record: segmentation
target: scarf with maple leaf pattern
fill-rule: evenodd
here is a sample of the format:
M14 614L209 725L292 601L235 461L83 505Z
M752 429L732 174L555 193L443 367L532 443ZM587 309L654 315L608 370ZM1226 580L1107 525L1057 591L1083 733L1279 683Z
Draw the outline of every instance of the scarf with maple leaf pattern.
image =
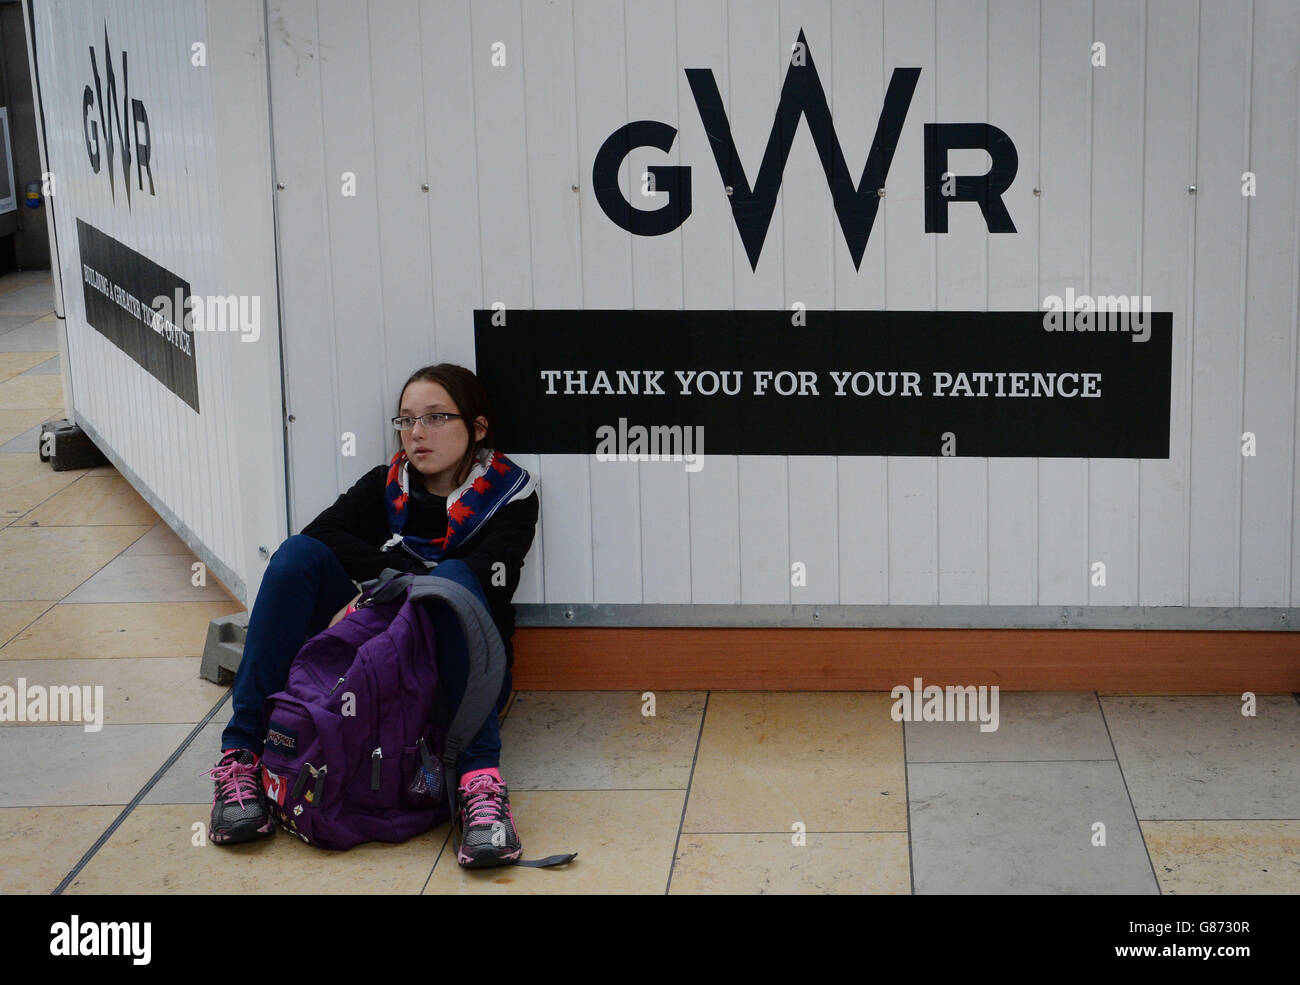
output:
M401 544L409 552L432 567L446 555L462 546L502 507L511 501L531 496L537 485L537 478L495 449L480 448L464 483L447 496L447 527L443 536L432 539L401 533L409 515L409 461L404 450L399 450L391 461L387 476L385 503L392 537L382 546L383 551Z

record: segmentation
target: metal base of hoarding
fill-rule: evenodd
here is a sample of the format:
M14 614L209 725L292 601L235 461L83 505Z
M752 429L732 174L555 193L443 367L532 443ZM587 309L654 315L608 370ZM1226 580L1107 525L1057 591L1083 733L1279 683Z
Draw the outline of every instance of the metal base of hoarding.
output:
M515 602L517 627L648 627L976 629L1067 629L1291 631L1300 623L1300 608L1272 607L990 605L986 606L947 605L679 604L530 604Z
M245 640L249 613L245 611L211 620L200 666L200 677L222 686L231 684L241 662L243 646Z

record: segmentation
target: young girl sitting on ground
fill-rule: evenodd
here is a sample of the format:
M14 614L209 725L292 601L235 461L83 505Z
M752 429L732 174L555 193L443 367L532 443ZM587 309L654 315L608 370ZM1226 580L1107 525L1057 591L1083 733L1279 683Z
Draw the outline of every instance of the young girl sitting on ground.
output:
M525 556L533 541L539 509L536 478L494 450L493 417L484 387L465 367L444 363L416 370L403 387L393 422L401 445L390 461L369 471L297 535L288 537L271 557L250 615L241 663L232 690L233 715L222 737L220 760L210 772L216 783L209 835L215 844L231 844L271 835L273 827L260 782L260 760L267 726L263 712L264 699L285 686L291 662L308 638L346 617L359 595L356 584L376 577L387 567L426 575L435 566L465 565L479 580L512 667L513 599ZM520 859L521 848L499 766L501 744L498 715L492 714L458 761L458 825L463 833L457 862L470 868L506 864ZM458 703L468 675L463 649L440 648L436 659L452 708ZM511 672L507 669L496 711L502 711L511 689Z

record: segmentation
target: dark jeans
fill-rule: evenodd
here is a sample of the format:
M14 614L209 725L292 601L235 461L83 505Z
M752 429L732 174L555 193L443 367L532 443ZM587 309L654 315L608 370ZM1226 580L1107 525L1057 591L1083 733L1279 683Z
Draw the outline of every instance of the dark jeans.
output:
M261 755L266 731L264 704L266 697L284 687L292 661L307 640L326 628L331 618L357 594L357 588L334 553L321 542L302 534L287 538L270 559L251 612L241 662L232 691L233 715L222 736L222 749L247 749ZM464 692L468 672L467 647L456 617L445 605L434 604L431 614L436 633L436 656L440 678L451 708L457 707ZM501 745L498 715L492 714L458 760L459 773L499 765ZM429 574L452 578L485 599L473 571L461 561L449 560L440 563ZM511 673L507 670L496 710L503 709L512 687Z

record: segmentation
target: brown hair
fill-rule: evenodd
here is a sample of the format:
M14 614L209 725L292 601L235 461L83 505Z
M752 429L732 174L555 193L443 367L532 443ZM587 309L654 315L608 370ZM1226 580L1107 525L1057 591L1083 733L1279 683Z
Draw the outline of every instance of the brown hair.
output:
M479 448L495 448L494 417L486 389L474 373L465 367L450 362L418 368L408 379L400 391L395 416L401 416L401 403L407 387L413 382L426 381L437 383L445 389L462 417L458 422L467 429L469 443L465 454L458 466L455 475L456 486L465 481ZM483 439L476 439L474 421L482 415L488 423ZM394 454L402 448L400 433L393 431L396 444Z

